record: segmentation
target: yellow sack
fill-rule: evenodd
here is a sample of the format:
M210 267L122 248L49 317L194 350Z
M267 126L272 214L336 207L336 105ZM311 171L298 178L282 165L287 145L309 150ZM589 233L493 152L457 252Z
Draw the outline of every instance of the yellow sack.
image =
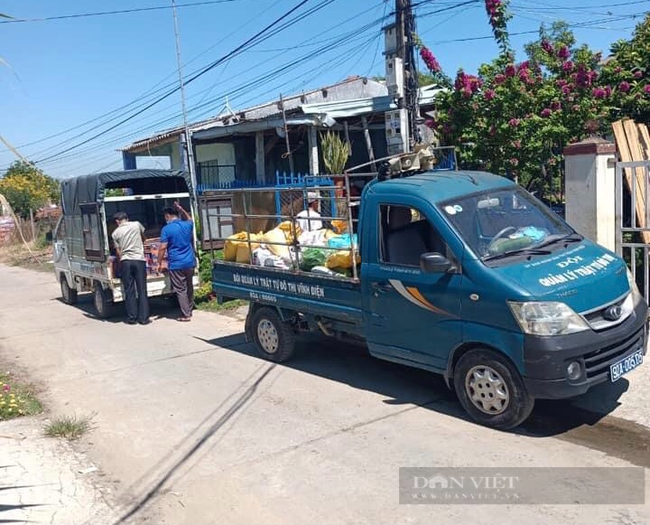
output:
M249 262L248 233L243 231L229 237L226 241L224 247L224 260L232 262ZM262 239L262 233L258 234L250 234L251 250L254 250L258 248ZM241 253L246 253L246 261L240 261L240 257L238 256L239 248L243 246L246 251Z
M238 243L236 254L236 262L238 263L251 264L251 253L260 247L260 244L251 242L250 249L248 243ZM252 235L251 240L252 242Z
M337 220L330 221L334 230L337 234L342 234L347 232L348 230L348 221L346 220L337 219Z
M351 268L353 264L351 250L342 250L333 253L328 257L326 263L326 267L330 269L339 268L344 269ZM356 262L358 265L361 261L359 254L357 252L356 258Z
M294 240L294 228L291 221L284 221L275 228L282 231L285 235L286 241L292 244ZM297 238L301 235L302 231L297 222L295 226L295 232Z
M289 248L289 241L286 236L284 231L278 227L267 232L264 236L263 242L267 243L268 249L275 255L280 257L286 261L290 261L291 259Z

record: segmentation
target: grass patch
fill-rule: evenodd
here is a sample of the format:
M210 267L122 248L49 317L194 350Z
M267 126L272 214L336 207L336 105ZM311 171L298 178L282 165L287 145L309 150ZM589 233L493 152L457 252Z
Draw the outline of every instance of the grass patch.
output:
M247 301L241 300L234 300L226 302L219 304L215 298L211 300L202 302L197 304L197 309L200 310L210 312L221 312L234 310L240 307L248 304Z
M0 421L12 419L16 417L33 415L42 412L42 406L36 396L33 388L29 385L19 382L8 373L0 373Z
M221 312L230 311L246 305L248 301L240 300L235 300L224 302L223 304L219 304L212 291L212 286L210 282L206 282L196 289L195 294L195 303L198 310L210 312Z
M43 248L39 248L37 243L31 242L29 250L24 244L20 243L0 247L0 262L12 266L18 266L27 269L44 272L53 272L52 254L53 250L51 244Z
M61 416L49 423L45 428L45 434L49 437L53 437L64 438L70 440L74 440L79 438L87 432L91 427L91 422L89 418L79 418L76 416Z

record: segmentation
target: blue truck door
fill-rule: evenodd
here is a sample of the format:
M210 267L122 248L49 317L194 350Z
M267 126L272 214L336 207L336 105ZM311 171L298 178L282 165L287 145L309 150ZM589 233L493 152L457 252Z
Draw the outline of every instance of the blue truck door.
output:
M363 279L367 288L366 308L367 312L366 337L371 353L379 357L420 363L434 368L445 369L449 353L462 341L462 325L460 317L460 291L461 281L460 264L427 216L411 206L382 204L377 207L379 228L371 230L376 237L373 248L378 252L365 261ZM426 273L420 269L420 255L431 252L440 252L454 263L456 270L448 273Z

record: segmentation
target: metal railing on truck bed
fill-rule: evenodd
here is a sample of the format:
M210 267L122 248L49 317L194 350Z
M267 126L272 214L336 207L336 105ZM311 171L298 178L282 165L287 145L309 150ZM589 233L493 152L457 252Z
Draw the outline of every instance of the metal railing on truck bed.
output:
M276 269L358 280L359 244L357 235L358 215L362 185L376 177L376 172L331 176L333 185L318 185L313 182L323 180L318 176L303 176L304 187L244 188L231 189L228 193L232 201L231 210L225 212L223 207L212 208L209 204L210 197L203 197L202 227L206 229L211 246L223 246L223 259L216 257L214 248L209 250L213 258L213 264L242 264L246 266L260 266L260 250L273 254L272 265L265 265L265 269ZM310 249L324 251L323 261L325 265L317 265L318 270L314 272L305 269L304 259ZM215 218L233 225L234 235L224 236L212 231ZM337 271L325 272L322 266L329 269L338 267L331 257L337 254L346 272ZM330 214L322 215L313 213L310 200L318 203L317 208L331 210ZM284 203L278 214L275 206L278 200ZM311 224L322 226L312 230Z
M214 246L224 247L224 264L242 264L246 266L261 266L297 272L310 272L350 278L357 282L359 278L359 234L357 230L362 189L369 180L404 176L409 173L427 170L448 170L456 168L455 150L451 147L433 148L422 144L414 152L375 160L350 169L341 175L329 175L331 181L320 176L303 176L301 187L292 186L237 188L229 191L230 207L218 205L211 209L208 196L202 199L204 206L200 214L207 233L214 266ZM325 268L304 263L310 249L327 253ZM224 218L235 234L227 236L213 235L212 226L215 217L219 226ZM319 202L317 208L330 210L330 215L310 215L311 201ZM276 259L259 260L259 250L272 252ZM379 172L356 172L369 166L379 166ZM279 211L274 207L277 202L284 203ZM214 195L214 200L219 201L224 196ZM318 228L311 229L311 223L319 224ZM212 214L210 209L217 211L217 215Z

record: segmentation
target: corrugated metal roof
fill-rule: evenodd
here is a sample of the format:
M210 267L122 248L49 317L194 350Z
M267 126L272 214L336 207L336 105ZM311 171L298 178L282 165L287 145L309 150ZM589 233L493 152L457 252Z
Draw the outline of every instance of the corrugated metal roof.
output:
M325 100L337 102L364 97L382 96L388 92L384 83L357 76L347 78L341 82L284 98L283 101L285 112L292 113L300 110L305 103L316 103ZM281 114L280 99L258 105L232 114L222 115L194 123L189 126L192 133L207 130L215 127L230 126L245 121L255 121ZM177 127L134 142L120 150L127 151L137 150L147 146L157 145L172 137L179 136L183 131L183 127Z
M146 146L150 146L166 140L167 139L174 136L179 136L183 132L183 128L175 128L172 129L132 143L127 146L119 149L118 151L127 151L139 149Z
M312 104L305 104L301 106L303 113L317 115L326 115L332 118L345 118L384 112L397 109L397 106L392 98L387 95L386 96L361 98L336 102L331 102ZM445 90L435 85L430 86L426 86L420 89L419 102L421 106L430 106L434 104L436 95Z

